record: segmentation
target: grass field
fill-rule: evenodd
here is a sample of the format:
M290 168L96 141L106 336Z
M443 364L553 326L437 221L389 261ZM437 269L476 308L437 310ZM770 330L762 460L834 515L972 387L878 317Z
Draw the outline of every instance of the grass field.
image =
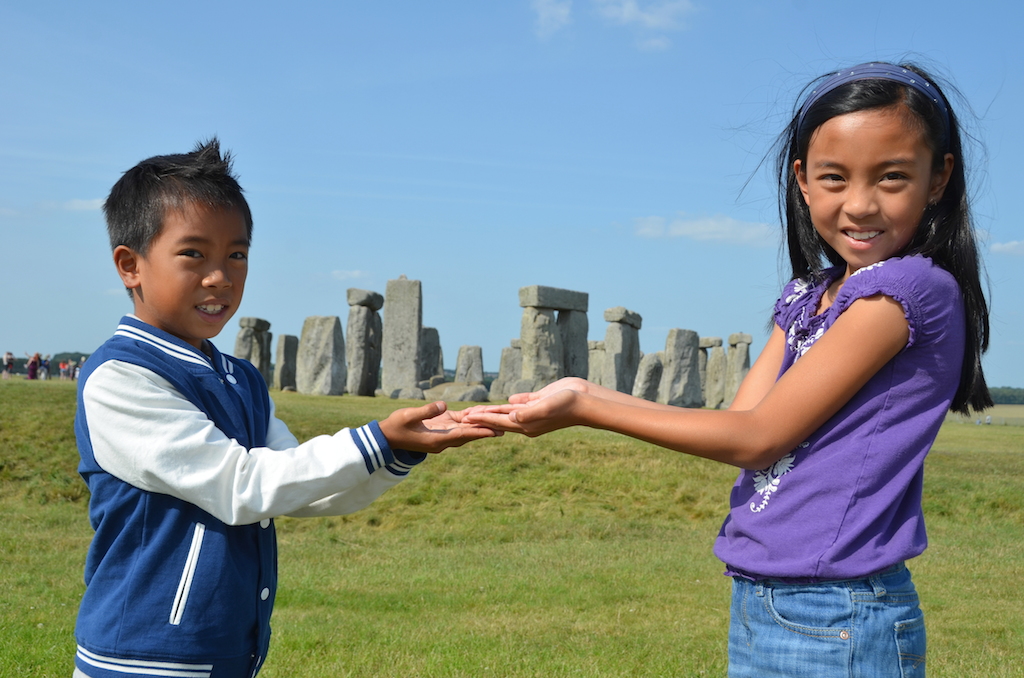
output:
M361 513L335 518L279 520L281 582L270 657L261 675L277 678L300 676L724 676L729 584L711 551L735 473L731 469L604 433L579 429L531 440L511 435L433 457L406 481ZM947 423L927 461L925 505L931 548L911 564L929 624L929 676L1024 676L1024 593L1012 583L1024 576L1024 453L1024 428ZM83 590L82 565L91 534L87 518L87 493L76 472L77 457L71 425L75 404L72 383L11 381L0 383L0 604L0 677L69 677L75 614ZM403 403L356 397L320 398L275 392L280 414L300 439L383 416Z

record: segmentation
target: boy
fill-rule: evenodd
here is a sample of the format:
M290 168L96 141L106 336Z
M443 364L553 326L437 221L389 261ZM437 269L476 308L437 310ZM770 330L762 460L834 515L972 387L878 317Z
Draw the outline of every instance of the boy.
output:
M489 429L461 424L461 414L446 412L444 402L400 410L381 421L300 444L277 417L262 376L250 363L221 354L210 342L238 309L245 283L253 218L232 171L215 138L188 154L153 157L132 168L115 184L104 206L115 266L134 304L134 314L124 317L114 335L90 357L81 374L75 430L81 455L80 472L91 490L90 516L95 532L85 566L86 589L77 619L76 677L101 678L156 676L187 678L251 678L262 666L269 644L271 611L276 591L276 542L272 518L281 515L334 515L359 510L402 479L429 453L495 434Z

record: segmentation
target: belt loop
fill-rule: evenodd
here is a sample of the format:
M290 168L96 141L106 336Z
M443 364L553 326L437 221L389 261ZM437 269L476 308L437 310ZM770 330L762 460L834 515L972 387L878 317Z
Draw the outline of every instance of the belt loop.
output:
M756 596L763 598L765 594L764 593L765 586L764 582L759 580L754 582L754 591Z
M871 585L876 598L883 598L886 594L886 588L882 582L881 577L876 575L869 578L868 581Z

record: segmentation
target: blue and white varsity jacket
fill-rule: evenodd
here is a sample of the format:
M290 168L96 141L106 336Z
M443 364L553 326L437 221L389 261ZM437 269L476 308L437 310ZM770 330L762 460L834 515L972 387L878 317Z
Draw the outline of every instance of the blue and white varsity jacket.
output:
M229 678L254 676L266 657L270 634L269 623L277 586L277 558L273 518L282 515L335 515L360 510L402 479L425 455L391 450L376 421L300 444L275 414L263 377L249 362L221 354L210 344L212 359L190 345L129 315L124 317L115 334L86 361L80 379L75 429L81 457L79 470L91 492L90 519L95 532L85 564L86 589L78 615L76 667L91 678Z

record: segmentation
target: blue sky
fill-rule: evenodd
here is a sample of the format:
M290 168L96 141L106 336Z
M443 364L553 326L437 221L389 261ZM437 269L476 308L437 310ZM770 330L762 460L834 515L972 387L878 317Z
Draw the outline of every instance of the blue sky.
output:
M387 280L403 274L424 284L424 324L438 328L450 369L462 344L483 346L485 369L496 372L501 348L519 334L518 287L541 283L590 293L590 339L604 338L603 310L619 305L642 314L642 350L660 350L671 327L692 329L707 337L750 332L756 355L767 337L765 326L786 272L779 253L778 220L771 174L761 164L806 83L823 72L867 60L912 58L955 84L972 110L953 102L982 146L973 153L977 220L992 293L992 347L984 362L990 384L1024 387L1023 240L1017 201L1024 148L1024 45L1018 36L1024 13L1019 3L933 1L928 3L668 0L511 0L503 2L262 2L40 2L0 4L0 234L2 238L0 352L93 351L130 307L111 263L99 206L120 173L150 155L190 150L196 141L216 134L232 153L256 219L249 281L239 316L265 317L276 334L299 334L306 315L347 315L347 287L384 291ZM239 326L234 319L215 342L230 352Z

